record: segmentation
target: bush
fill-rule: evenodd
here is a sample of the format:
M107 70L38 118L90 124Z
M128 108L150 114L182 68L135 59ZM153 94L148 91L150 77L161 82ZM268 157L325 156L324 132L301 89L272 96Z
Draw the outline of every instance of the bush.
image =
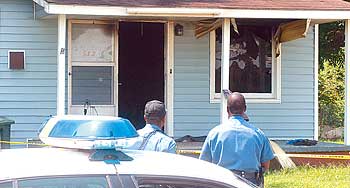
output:
M344 108L345 76L345 72L344 68L340 65L336 65L325 62L323 65L323 69L320 70L319 75L319 125L327 125L333 127L339 127L343 126L344 120Z

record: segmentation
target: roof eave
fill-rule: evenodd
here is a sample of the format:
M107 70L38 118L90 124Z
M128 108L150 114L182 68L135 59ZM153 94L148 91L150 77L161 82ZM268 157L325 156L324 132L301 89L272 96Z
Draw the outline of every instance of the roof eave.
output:
M74 15L119 16L128 17L126 16L141 17L169 17L173 18L180 17L186 17L219 18L262 18L285 19L332 19L336 20L345 19L350 19L350 10L281 10L259 9L251 10L253 9L231 9L209 8L170 8L138 7L128 7L106 6L95 6L73 5L65 5L48 3L46 0L32 0L42 7L49 14L61 14Z

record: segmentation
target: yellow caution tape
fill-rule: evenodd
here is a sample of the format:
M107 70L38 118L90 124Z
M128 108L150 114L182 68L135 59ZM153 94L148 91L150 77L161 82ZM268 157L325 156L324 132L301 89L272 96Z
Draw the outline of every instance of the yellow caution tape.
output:
M286 156L290 157L299 158L311 158L328 159L333 159L346 160L350 160L350 152L349 155L329 155L311 154L285 154L281 155L277 154L277 155L275 153L275 156ZM201 152L198 150L177 150L177 153L180 154L186 154L199 155Z
M201 152L202 151L196 150L177 150L177 154L194 154L199 155Z
M19 142L5 141L0 141L0 143L3 143L13 145L31 145L46 146L50 146L46 144L45 144L30 142Z
M328 159L335 159L346 160L350 160L350 155L329 155L313 154L285 154L285 156L297 158L311 158ZM274 155L277 156L281 156L279 155Z

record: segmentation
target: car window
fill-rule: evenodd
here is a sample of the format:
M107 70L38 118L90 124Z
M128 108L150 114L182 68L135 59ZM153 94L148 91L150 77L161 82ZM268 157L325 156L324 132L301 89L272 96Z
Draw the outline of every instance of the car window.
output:
M233 188L235 187L225 184L226 183L217 182L210 180L193 178L179 177L160 176L158 177L135 177L137 183L139 188Z
M0 188L12 188L13 186L12 187L12 182L1 182L0 184Z
M109 188L109 186L106 177L101 176L99 177L86 176L82 177L83 176L78 176L76 177L59 177L39 178L33 179L19 180L18 183L18 188Z

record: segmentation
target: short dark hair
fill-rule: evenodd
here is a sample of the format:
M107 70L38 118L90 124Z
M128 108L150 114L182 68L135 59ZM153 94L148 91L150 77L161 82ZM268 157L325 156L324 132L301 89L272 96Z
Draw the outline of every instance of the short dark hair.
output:
M232 114L243 114L246 108L246 104L244 96L240 93L238 92L234 92L228 97L227 106L229 110Z
M144 113L145 117L149 120L158 121L162 120L166 114L166 111L164 103L160 101L156 100L152 100L152 101L147 102L145 106Z

